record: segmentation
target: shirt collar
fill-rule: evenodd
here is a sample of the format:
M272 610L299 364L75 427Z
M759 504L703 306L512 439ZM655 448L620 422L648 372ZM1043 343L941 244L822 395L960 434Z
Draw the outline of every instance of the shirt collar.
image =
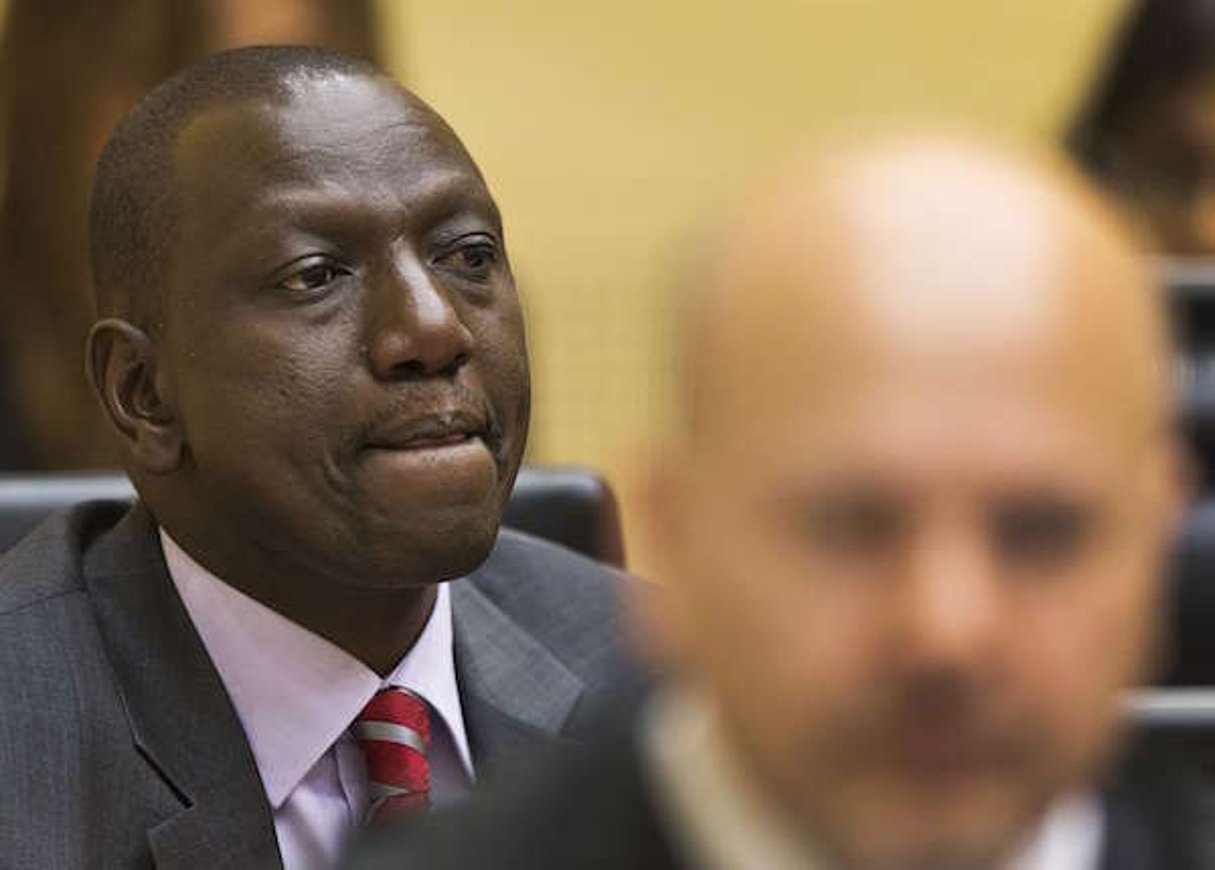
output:
M425 699L444 721L467 772L471 775L472 766L456 681L451 606L447 584L440 584L431 614L417 641L386 679L342 649L215 577L186 553L162 528L160 537L169 574L204 645L223 682L244 729L271 806L277 810L315 764L332 747L378 690L388 685L407 688Z
M672 828L677 842L698 859L695 865L716 870L744 866L760 866L774 870L825 870L830 866L813 853L809 843L768 808L749 777L739 767L709 706L690 691L673 689L654 697L641 719L639 739L660 811ZM1104 834L1104 815L1099 801L1089 793L1064 797L1051 806L1041 824L1028 835L1004 870L1052 870L1059 867L1096 870Z
M673 689L653 697L640 721L640 745L651 774L657 806L674 834L674 839L687 853L693 865L713 870L750 866L782 870L820 870L826 866L809 852L808 845L788 824L771 813L723 743L713 715L699 697L690 692Z
M1099 864L1104 837L1105 817L1100 801L1092 794L1080 794L1061 799L1054 804L1043 822L1008 866L1006 870L1050 870L1062 867L1080 870L1096 870Z

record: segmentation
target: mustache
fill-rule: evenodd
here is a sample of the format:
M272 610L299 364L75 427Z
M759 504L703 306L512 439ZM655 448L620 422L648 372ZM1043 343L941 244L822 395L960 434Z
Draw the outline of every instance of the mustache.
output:
M505 431L496 411L485 396L461 384L449 384L441 386L415 386L395 394L392 399L351 431L343 440L344 452L351 456L367 446L382 441L384 432L400 431L403 421L414 421L418 429L449 427L453 429L474 429L499 464L505 460Z
M976 707L979 703L983 694L982 688L976 680L960 672L944 669L919 672L909 676L900 683L894 694L891 708L903 717L918 721L930 722L954 717Z
M847 739L860 749L871 749L885 744L893 734L903 731L917 732L935 729L967 728L1001 739L1011 733L1012 711L980 678L953 669L933 669L903 675L896 684L871 694L851 716Z

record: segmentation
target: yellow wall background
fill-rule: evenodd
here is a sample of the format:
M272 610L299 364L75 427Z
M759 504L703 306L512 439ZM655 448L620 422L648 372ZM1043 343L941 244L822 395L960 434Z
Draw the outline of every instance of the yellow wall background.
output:
M798 138L871 121L940 116L1023 138L1051 141L1070 111L1125 0L619 0L594 4L568 0L381 0L384 45L392 71L436 106L459 132L487 175L504 211L512 260L529 315L536 395L531 452L533 461L588 464L606 472L623 497L631 564L644 575L651 563L635 512L642 448L664 425L671 385L664 303L671 265L687 232L787 152Z

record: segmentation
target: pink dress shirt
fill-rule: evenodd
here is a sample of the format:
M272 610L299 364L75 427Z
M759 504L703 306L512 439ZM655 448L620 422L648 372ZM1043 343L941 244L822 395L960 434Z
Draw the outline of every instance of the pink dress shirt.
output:
M429 753L433 803L441 805L458 799L468 791L474 774L456 679L450 597L446 584L440 585L434 608L416 644L385 679L348 653L218 579L197 563L161 529L161 541L170 576L226 688L245 731L272 811L277 839L286 870L310 870L332 866L368 806L367 776L362 754L347 729L377 690L390 685L411 689L431 706L432 743Z

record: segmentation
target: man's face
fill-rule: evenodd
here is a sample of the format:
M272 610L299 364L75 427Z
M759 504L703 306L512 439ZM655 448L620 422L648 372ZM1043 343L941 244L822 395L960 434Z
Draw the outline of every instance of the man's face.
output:
M714 429L689 437L693 446L675 477L675 635L722 710L727 730L766 790L821 846L859 867L981 867L1031 827L1052 798L1088 783L1112 738L1119 690L1140 676L1150 646L1165 525L1158 484L1159 457L1143 438L1116 437L1110 421L1088 412L1043 374L895 356L877 361L831 394L807 398L796 380L762 368L744 412L708 411Z
M529 385L523 327L497 209L473 163L443 124L383 81L340 76L296 82L284 100L240 103L209 110L181 131L176 150L176 216L163 323L157 337L162 387L178 414L185 438L186 467L174 496L189 503L211 545L236 554L257 551L260 561L350 584L386 587L434 582L472 570L488 553L522 454L527 429Z

